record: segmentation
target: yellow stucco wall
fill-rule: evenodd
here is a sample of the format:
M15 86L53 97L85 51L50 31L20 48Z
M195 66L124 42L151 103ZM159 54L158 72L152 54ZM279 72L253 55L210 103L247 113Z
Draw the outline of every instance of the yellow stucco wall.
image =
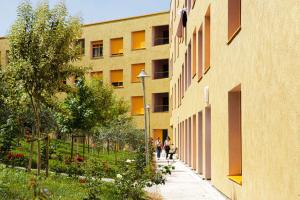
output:
M156 46L152 46L152 32L154 26L168 25L169 21L169 12L162 12L142 16L132 17L124 19L116 20L84 25L82 38L85 38L85 53L81 60L76 64L93 68L89 72L99 71L103 71L103 78L104 82L110 83L110 71L123 69L123 87L114 89L116 94L131 103L131 96L143 96L142 83L132 83L131 68L132 64L145 63L145 71L150 75L152 75L152 61L159 59L169 59L169 44ZM146 103L152 105L152 93L169 92L169 86L170 78L154 80L151 77L146 79ZM150 133L155 129L168 129L168 132L171 133L171 129L169 125L170 112L154 113L151 111L150 115L151 129ZM142 31L145 30L145 48L140 50L132 50L132 39L131 41L132 32ZM103 58L95 59L91 59L91 41L103 40ZM115 38L123 38L123 56L111 56L111 39ZM8 43L7 39L3 38L0 41L0 47L2 64L5 60L5 56L4 52L8 49ZM143 114L139 116L133 116L138 128L144 128L144 119Z
M242 0L241 11L241 30L228 46L227 41L227 1L197 0L188 17L187 30L187 44L191 40L194 31L199 29L204 20L206 10L211 4L211 67L199 83L197 78L192 78L192 83L185 93L180 107L172 111L170 123L177 129L178 124L201 111L203 112L203 133L205 130L205 109L207 105L204 100L204 87L209 86L209 103L211 111L211 181L213 185L231 199L246 200L292 200L300 199L300 108L299 100L300 96L300 4L299 0L281 1ZM242 172L243 182L241 186L229 180L227 176L229 172L228 137L228 92L241 83L242 113ZM175 0L171 2L170 24L175 24L171 27L172 39L170 57L174 62L173 67L174 71L170 86L170 93L176 82L181 72L181 67L184 62L184 55L188 46L184 43L179 44L179 55L174 56L176 48L174 40L180 18L175 13ZM184 1L179 1L179 5L176 10L184 7ZM205 134L202 139L205 141ZM202 153L205 159L205 152ZM198 160L201 155L197 155ZM201 148L205 149L205 145Z

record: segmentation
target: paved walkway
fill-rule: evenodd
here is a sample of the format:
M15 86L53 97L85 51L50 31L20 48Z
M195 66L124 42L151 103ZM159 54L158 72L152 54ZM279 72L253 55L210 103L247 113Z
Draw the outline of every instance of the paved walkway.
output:
M208 181L202 180L202 178L189 168L180 161L176 160L172 165L175 166L175 170L173 170L171 175L167 177L166 184L150 189L153 191L160 193L165 200L227 200L227 198L225 197L212 186ZM159 165L164 165L168 164L166 160L158 160L157 163Z

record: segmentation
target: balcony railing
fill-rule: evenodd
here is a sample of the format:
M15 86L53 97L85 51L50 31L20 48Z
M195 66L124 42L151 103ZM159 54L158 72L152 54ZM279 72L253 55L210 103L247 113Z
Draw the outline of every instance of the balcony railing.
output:
M158 37L154 39L154 46L160 45L169 44L169 37Z
M169 105L154 105L154 112L168 112L169 110Z
M159 72L154 72L154 79L158 79L167 78L169 77L169 71L161 71Z

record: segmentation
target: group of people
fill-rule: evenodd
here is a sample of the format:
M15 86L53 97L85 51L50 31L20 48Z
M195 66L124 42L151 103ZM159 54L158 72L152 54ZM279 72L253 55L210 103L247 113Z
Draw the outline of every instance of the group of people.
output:
M168 138L163 142L165 143L162 143L159 137L158 137L156 141L155 140L155 144L157 156L158 161L160 159L162 150L164 149L166 154L166 159L173 159L173 155L176 153L176 149L173 143L171 143L171 141L170 137L166 137Z

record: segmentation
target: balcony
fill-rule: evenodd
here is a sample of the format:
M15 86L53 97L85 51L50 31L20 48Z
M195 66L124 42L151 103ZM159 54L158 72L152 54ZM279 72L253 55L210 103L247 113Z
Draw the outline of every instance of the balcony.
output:
M169 94L167 93L156 93L154 94L153 95L153 112L168 112L169 110Z
M153 27L153 40L152 45L155 46L169 44L169 26L167 25L162 25L164 26L159 26Z
M161 60L154 60L153 63L153 79L159 79L168 78L169 76L169 60L167 59L163 59Z

